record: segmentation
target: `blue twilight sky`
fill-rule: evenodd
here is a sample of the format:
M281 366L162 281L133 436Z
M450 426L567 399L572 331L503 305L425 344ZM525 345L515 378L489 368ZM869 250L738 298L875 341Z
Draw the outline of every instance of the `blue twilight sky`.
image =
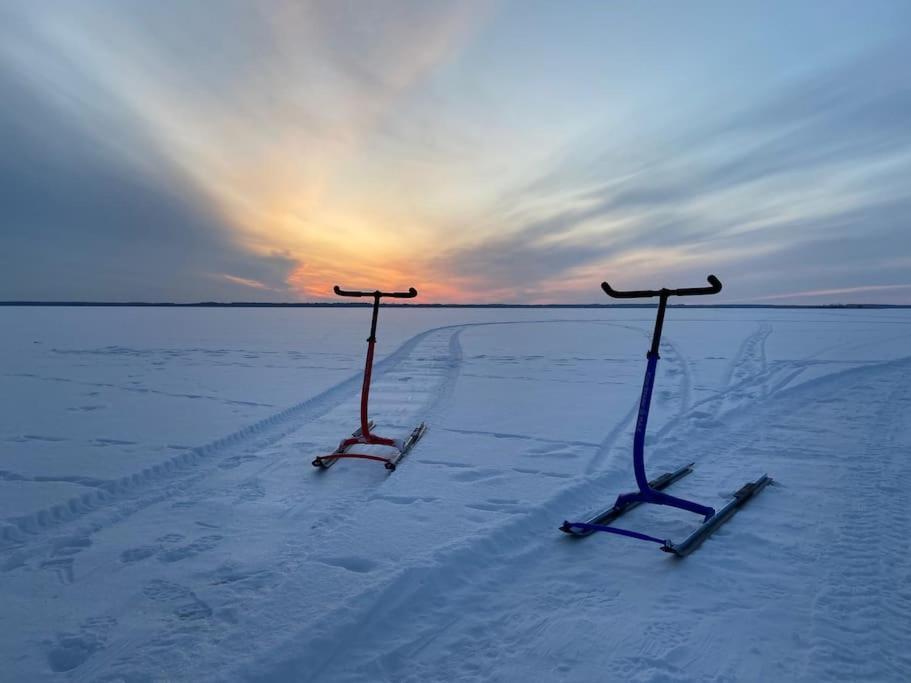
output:
M718 303L816 303L849 302L911 303L911 2L593 2L291 1L0 0L0 300L314 300L328 297L332 283L371 288L417 286L424 301L603 302L598 283L607 278L618 287L699 286L712 271L726 283Z

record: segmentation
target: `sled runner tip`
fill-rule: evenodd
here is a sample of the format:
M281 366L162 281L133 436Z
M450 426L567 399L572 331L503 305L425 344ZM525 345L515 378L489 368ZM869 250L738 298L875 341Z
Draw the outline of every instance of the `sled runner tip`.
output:
M769 485L773 483L773 479L767 474L763 474L760 478L753 482L748 482L737 491L729 502L708 519L680 543L665 541L661 548L664 552L671 553L680 558L685 557L695 550L704 541L726 522L749 500Z

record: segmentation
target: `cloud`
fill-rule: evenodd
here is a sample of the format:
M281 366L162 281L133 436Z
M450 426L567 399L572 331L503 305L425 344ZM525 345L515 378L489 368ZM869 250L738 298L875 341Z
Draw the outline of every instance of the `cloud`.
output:
M262 290L274 291L271 287L259 281L247 278L245 278L223 273L218 276L230 282L241 285L245 287Z
M650 156L636 155L633 162L622 166L615 150L601 153L602 164L580 161L574 166L563 163L559 171L576 179L575 193L549 169L514 195L501 213L487 218L488 224L501 226L485 236L439 256L438 266L477 279L476 293L506 291L513 283L533 298L548 297L548 287L600 268L605 276L614 271L630 286L656 285L655 278L678 276L675 261L690 263L689 277L701 277L715 267L747 276L753 285L772 293L801 281L801 268L818 279L846 278L851 285L861 286L878 261L891 252L911 253L911 232L907 223L911 186L911 81L900 65L908 62L911 50L904 45L814 74L763 96L755 105L730 112L654 145ZM654 255L654 265L636 272L629 267L630 256L642 253ZM703 268L682 254L702 254ZM549 187L560 194L556 200L545 201ZM795 267L784 271L776 263L790 263ZM591 295L578 293L575 298L590 301ZM737 287L724 291L732 297Z
M388 223L377 207L361 209L350 188L353 161L397 101L449 56L484 8L475 1L451 6L419 2L388 4L271 2L266 5L225 0L214 14L208 4L87 1L78 4L22 4L0 8L0 69L4 107L0 137L20 136L14 162L3 168L8 194L9 258L23 265L1 283L7 297L181 298L288 297L327 290L331 278L306 275L331 272L339 267L371 269L364 254L388 259L402 243L393 230L378 236L376 226ZM209 277L212 272L264 283L267 289L251 288L236 280ZM61 287L58 273L80 274Z
M856 287L816 290L794 292L763 297L764 301L788 299L800 299L808 297L830 297L834 295L854 294L876 292L878 293L886 291L899 290L911 290L911 283L899 284L875 285Z
M0 122L4 153L0 158L0 200L3 241L0 287L1 299L188 300L248 296L250 289L226 282L219 283L206 276L206 272L228 272L267 283L270 288L286 293L285 278L296 262L279 254L257 257L232 242L230 231L215 211L146 140L117 131L84 125L58 93L41 90L0 61ZM118 137L118 147L107 144L107 135ZM129 154L122 153L121 145L127 145Z
M642 53L636 36L606 46L600 29L618 18L610 8L577 15L539 8L487 18L486 3L220 2L216 13L205 3L86 0L79 3L21 3L0 6L0 140L8 153L0 162L5 271L0 277L4 298L323 298L343 276L350 287L420 288L424 300L598 301L597 282L609 276L625 287L683 286L713 270L738 276L722 293L728 299L904 282L899 257L910 252L904 200L911 196L911 90L905 65L911 56L907 41L822 69L819 64L881 40L885 19L870 15L871 35L834 51L834 43L857 33L850 17L809 46L790 35L790 54L809 52L801 77L769 86L769 75L790 57L745 50L743 64L719 65L719 56L738 42L707 46L696 29L659 47L631 72L621 58ZM558 19L563 30L579 29L579 44L562 45L551 30ZM656 91L686 94L687 104L661 109ZM637 8L633 22L651 36L653 15ZM698 86L718 76L735 87ZM526 59L518 46L534 46L535 59ZM684 65L666 63L670 55L686 56ZM775 17L765 19L761 31L775 30Z

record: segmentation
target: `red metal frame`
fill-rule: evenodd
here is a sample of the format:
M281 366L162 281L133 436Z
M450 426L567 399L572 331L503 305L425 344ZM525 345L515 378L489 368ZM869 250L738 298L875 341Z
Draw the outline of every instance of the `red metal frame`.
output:
M407 292L385 293L378 290L373 292L346 292L335 286L335 293L341 296L372 296L374 299L370 337L367 339L368 345L362 386L360 408L360 433L343 440L334 453L315 457L313 465L324 468L327 463L343 458L358 458L384 462L388 468L394 467L393 458L376 455L345 452L349 448L356 445L381 445L396 448L401 452L401 446L393 439L378 436L370 432L370 422L368 418L368 406L375 346L376 342L376 330L380 298L384 296L398 298L412 298L418 294L414 287Z

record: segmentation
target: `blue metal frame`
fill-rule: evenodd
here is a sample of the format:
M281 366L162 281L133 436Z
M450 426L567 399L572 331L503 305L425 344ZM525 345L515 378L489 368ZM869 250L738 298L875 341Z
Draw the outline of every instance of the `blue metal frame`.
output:
M560 530L574 536L585 536L595 532L606 532L660 544L662 550L682 557L688 554L716 529L734 514L738 508L772 481L766 474L756 481L745 484L719 512L710 507L664 493L665 488L692 471L692 463L665 474L650 482L646 476L644 460L645 436L659 353L660 341L668 297L715 294L722 290L721 282L713 275L708 275L710 287L669 290L616 291L605 281L601 288L610 296L617 298L660 297L651 345L648 355L634 438L633 451L634 470L638 491L622 494L616 500L614 505L584 522L564 522ZM702 524L682 542L676 544L669 540L613 526L608 524L631 509L643 503L669 506L704 516Z
M656 350L650 350L647 356L647 364L640 402L633 447L634 472L639 491L619 495L611 510L621 513L626 511L632 506L644 503L670 506L702 515L706 522L716 514L714 508L676 497L655 489L650 486L645 470L644 457L644 446L649 412L659 354ZM565 530L571 533L601 531L657 543L665 546L672 543L668 540L617 527L586 522L565 523ZM663 296L659 305L659 320L663 319L664 307L666 300Z
M702 515L706 520L716 513L714 508L705 506L658 491L650 487L645 471L644 458L644 446L647 423L657 364L659 357L658 352L649 352L638 417L634 439L633 451L634 472L639 491L620 495L614 505L625 506L632 502L639 502L671 506Z

